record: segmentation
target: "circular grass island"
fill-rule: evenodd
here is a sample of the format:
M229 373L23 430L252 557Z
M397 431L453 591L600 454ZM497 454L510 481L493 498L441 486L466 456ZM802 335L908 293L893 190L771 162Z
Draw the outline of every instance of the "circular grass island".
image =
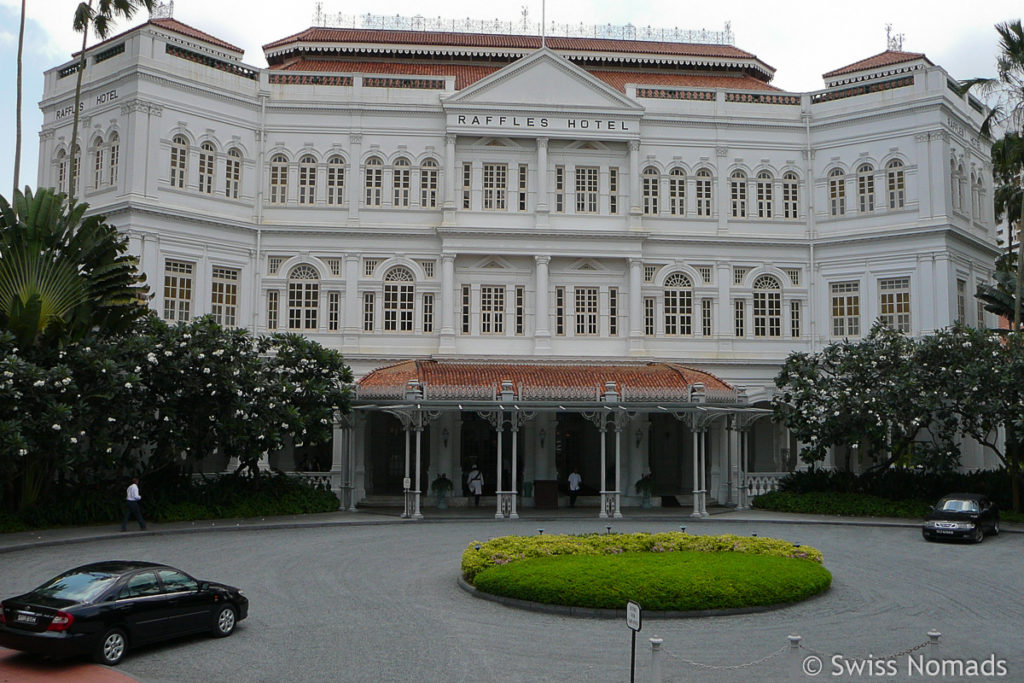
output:
M752 611L802 601L828 590L833 576L823 565L820 550L778 539L734 536L697 536L676 532L661 533L519 536L508 536L470 544L462 556L462 579L484 597L495 596L514 605L518 600L536 605L565 607L569 613L609 610L608 616L625 609L627 601L637 601L649 615L660 612L667 616Z

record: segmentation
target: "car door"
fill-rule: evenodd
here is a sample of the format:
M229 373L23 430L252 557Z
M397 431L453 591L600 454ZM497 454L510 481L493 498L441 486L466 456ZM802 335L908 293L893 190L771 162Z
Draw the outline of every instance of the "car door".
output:
M211 622L209 595L200 590L199 584L196 580L180 571L168 568L156 570L170 605L167 630L176 634L190 633L209 629Z
M158 576L155 570L143 570L128 577L115 602L115 607L120 620L127 628L134 643L157 641L166 637L166 627L171 608L169 599L162 591Z

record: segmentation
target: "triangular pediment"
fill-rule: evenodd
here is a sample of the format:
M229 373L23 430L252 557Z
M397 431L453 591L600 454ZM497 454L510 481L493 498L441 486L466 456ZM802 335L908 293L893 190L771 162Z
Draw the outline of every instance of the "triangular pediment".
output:
M493 107L506 107L516 109L564 108L568 106L578 110L625 110L638 113L644 109L633 100L546 47L505 67L445 100L445 105Z
M505 259L501 257L489 256L477 261L471 268L483 270L504 270L512 268L511 264Z
M606 269L598 262L590 258L586 259L580 259L574 262L570 268L571 270L587 272L594 272L603 271Z

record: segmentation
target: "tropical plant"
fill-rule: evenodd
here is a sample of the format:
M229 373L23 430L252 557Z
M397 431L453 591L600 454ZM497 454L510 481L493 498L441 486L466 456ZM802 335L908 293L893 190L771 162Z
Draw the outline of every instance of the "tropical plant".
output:
M12 193L18 190L20 170L22 129L23 70L23 53L25 29L26 0L22 0L21 6L17 57L16 92L16 135Z
M141 6L151 12L157 0L87 0L79 3L76 9L73 24L74 30L82 33L82 46L79 55L74 104L74 115L71 139L69 188L69 195L73 201L77 179L75 170L81 167L76 157L80 152L77 142L80 115L81 93L83 77L86 66L86 49L90 26L98 40L106 40L117 18L121 18L128 21Z
M127 254L127 240L100 215L85 217L87 205L68 203L64 195L48 188L36 191L15 192L13 206L0 196L0 329L10 332L23 349L65 345L82 339L91 332L116 333L129 329L135 320L147 313L143 302L147 290L136 268L136 260Z

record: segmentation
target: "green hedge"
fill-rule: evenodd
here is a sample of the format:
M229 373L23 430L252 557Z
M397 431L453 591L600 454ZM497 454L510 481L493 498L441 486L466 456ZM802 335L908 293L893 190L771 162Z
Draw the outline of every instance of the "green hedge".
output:
M631 552L607 555L565 555L533 558L491 567L475 575L475 587L486 593L541 603L593 608L623 609L630 600L638 602L644 609L659 611L683 611L738 608L796 602L828 590L832 576L821 564L814 561L735 552L678 551L674 552Z
M939 498L953 492L972 492L986 495L1004 510L1011 510L1011 479L1004 470L981 470L966 472L929 473L907 468L893 468L874 472L867 472L858 475L849 472L813 470L792 473L780 481L780 491L800 494L815 493L847 493L864 494L884 499L898 501L917 500L934 504Z
M823 561L821 552L808 546L798 546L781 539L730 535L712 536L690 535L678 532L655 533L515 536L498 537L485 542L473 541L463 553L461 563L462 575L471 585L482 571L526 559L570 555L601 556L646 552L657 553L688 551L711 553L730 552L786 558L807 559L819 564Z
M919 500L889 500L877 496L855 493L834 492L830 493L820 492L799 493L777 491L754 497L752 504L754 508L777 511L845 516L922 518L934 502Z
M207 519L259 517L337 511L340 502L333 492L313 488L300 480L280 473L265 473L258 477L241 476L232 474L199 481L183 475L170 475L143 477L140 483L143 515L148 522L174 522ZM0 532L20 531L37 528L113 523L120 523L124 513L124 499L127 482L106 482L86 487L59 487L50 498L34 508L20 513L0 513Z

